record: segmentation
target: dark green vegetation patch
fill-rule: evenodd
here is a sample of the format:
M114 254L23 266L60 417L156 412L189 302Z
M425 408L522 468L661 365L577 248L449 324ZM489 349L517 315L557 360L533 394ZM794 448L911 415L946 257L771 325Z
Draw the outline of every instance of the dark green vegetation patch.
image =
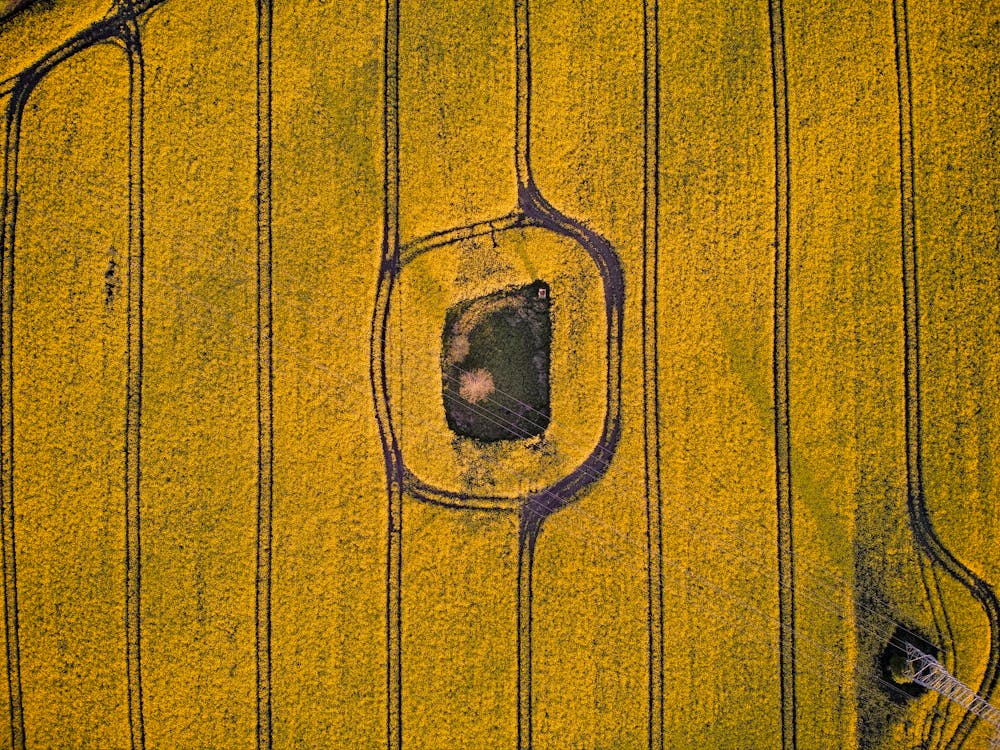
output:
M444 407L449 428L458 435L488 442L529 438L543 433L549 425L551 415L549 381L551 331L549 286L536 280L530 285L507 289L456 304L447 312L443 337L442 369Z

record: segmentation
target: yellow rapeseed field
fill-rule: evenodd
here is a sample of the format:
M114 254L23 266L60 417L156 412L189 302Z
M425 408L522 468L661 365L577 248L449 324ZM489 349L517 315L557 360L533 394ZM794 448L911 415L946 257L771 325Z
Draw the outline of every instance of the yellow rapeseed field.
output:
M1000 702L1000 163L1000 6L957 0L462 0L297 0L9 0L0 3L0 101L4 114L0 323L0 518L3 604L0 748L514 750L979 750L993 729L903 674L903 647L916 645L989 701ZM458 418L517 433L492 442L455 431ZM546 397L533 405L509 383Z

